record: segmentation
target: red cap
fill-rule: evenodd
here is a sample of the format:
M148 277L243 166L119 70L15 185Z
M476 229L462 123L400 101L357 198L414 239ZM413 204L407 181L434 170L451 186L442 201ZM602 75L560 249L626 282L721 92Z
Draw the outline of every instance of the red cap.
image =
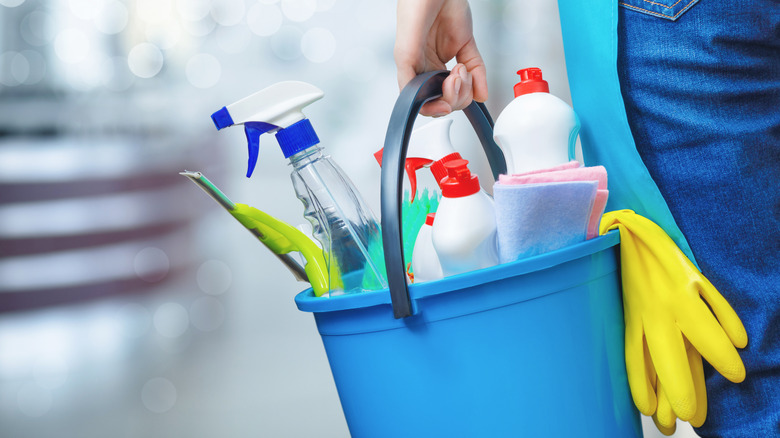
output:
M472 175L467 166L468 160L459 159L461 160L453 160L443 164L448 173L448 177L443 179L440 184L443 196L449 198L465 197L473 194L479 192L480 188L479 182L476 175Z
M426 225L432 226L435 218L435 213L429 213L428 215L427 213L425 224Z
M435 179L440 186L442 181L446 176L447 178L448 173L444 165L449 162L454 160L458 160L462 159L461 155L457 152L455 152L435 161L431 164L430 169Z
M549 93L549 87L548 82L542 79L542 72L540 68L534 68L528 68L517 71L517 74L521 76L521 81L514 85L514 91L515 97L526 94L537 92L544 92Z

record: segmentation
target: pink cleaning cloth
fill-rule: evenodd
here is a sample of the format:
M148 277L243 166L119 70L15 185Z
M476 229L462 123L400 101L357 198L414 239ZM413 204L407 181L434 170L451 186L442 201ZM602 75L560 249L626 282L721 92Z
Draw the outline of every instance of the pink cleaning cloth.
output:
M595 197L593 206L589 220L586 235L586 240L599 236L599 228L601 217L603 214L607 203L609 191L598 189Z
M582 167L581 163L575 160L551 167L542 169L538 169L530 171L517 174L513 174L513 176L522 176L550 172L563 170L575 168Z
M512 175L499 175L499 184L532 184L554 182L587 181L594 181L598 182L596 195L589 219L587 228L586 239L590 239L597 236L600 219L604 211L608 197L607 182L607 170L602 166L580 167L578 162L572 160L571 162L545 170Z

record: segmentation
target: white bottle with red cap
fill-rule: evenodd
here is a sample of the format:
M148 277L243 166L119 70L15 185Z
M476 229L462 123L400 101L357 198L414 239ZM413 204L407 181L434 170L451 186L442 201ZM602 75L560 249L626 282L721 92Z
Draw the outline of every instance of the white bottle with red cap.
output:
M538 68L528 68L517 71L522 80L514 86L515 99L508 104L495 121L494 130L494 139L503 151L507 165L507 174L516 174L555 166L574 159L574 148L580 125L579 119L570 105L550 93L548 84L542 77L542 71Z
M449 176L441 181L442 197L438 208L432 230L432 242L441 265L443 276L448 276L463 273L496 265L499 261L496 240L496 223L493 199L481 189L477 175L472 175L467 166L469 161L460 159L448 162L444 164Z
M439 259L432 242L432 228L435 218L435 213L430 213L426 216L426 220L417 235L414 246L412 256L412 270L414 274L414 283L419 283L436 280L443 277L441 265Z
M416 171L424 167L429 168L437 184L447 175L444 163L458 159L462 159L461 155L455 151L452 145L450 135L450 129L453 119L449 118L438 118L414 130L410 138L406 154L405 167L411 188L411 197L412 203L415 198L417 182ZM381 167L383 152L383 148L374 154Z

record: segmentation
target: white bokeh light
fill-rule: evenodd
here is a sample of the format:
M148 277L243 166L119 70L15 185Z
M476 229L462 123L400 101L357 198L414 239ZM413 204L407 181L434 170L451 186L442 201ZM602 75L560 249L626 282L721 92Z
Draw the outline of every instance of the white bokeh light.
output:
M14 59L18 54L18 52L12 51L8 51L6 52L0 53L0 84L8 86L15 86L19 84L17 80L12 76L10 67L12 64Z
M212 87L217 84L221 76L221 65L218 59L212 55L208 54L197 54L188 61L185 69L187 78L190 83L197 88L204 89Z
M136 11L139 18L143 21L149 24L165 24L172 20L173 12L172 0L135 0L136 6Z
M147 41L153 43L160 49L165 50L174 48L181 38L182 31L181 26L174 22L163 25L149 25L146 29L145 33Z
M178 338L186 332L189 326L189 318L187 310L181 305L173 302L169 302L158 307L153 316L153 324L158 333L164 337L169 338Z
M334 5L335 7L336 1L337 0L317 0L317 10L318 12L322 11L326 11L332 9Z
M200 37L206 36L213 32L217 25L209 16L200 20L194 21L186 21L182 24L186 32L193 36Z
M197 282L202 291L208 294L215 295L219 295L225 293L229 288L232 282L232 272L229 266L224 262L217 260L210 260L203 263L199 268L196 275Z
M27 43L33 46L42 46L50 43L54 38L55 34L53 31L53 20L49 14L40 10L35 10L22 19L19 30L22 37Z
M209 14L211 6L211 0L176 0L176 7L179 14L183 19L190 21L197 21L203 19Z
M162 280L167 274L170 268L170 260L166 253L161 249L154 247L147 247L138 252L134 259L134 268L137 276L145 281L152 283Z
M301 39L301 50L304 56L310 61L316 63L322 63L326 62L332 58L336 50L336 40L334 36L328 29L322 28L313 28L305 32Z
M69 9L71 14L76 17L83 20L91 20L95 18L101 5L99 1L93 0L68 0Z
M293 61L301 56L300 46L303 33L297 26L285 25L280 28L271 38L271 48L274 54L280 59L286 61Z
M284 15L286 17L290 20L296 22L303 22L311 18L317 10L317 0L281 0L281 8Z
M16 7L24 3L25 0L0 0L0 6L11 7Z
M129 16L127 7L121 2L117 0L106 0L103 5L99 13L93 21L94 24L97 30L105 34L111 35L120 33L126 28Z
M146 382L143 387L141 393L142 404L149 410L156 413L163 413L169 410L175 405L177 398L177 392L175 386L168 379L162 378L153 378Z
M29 417L40 417L49 412L52 406L52 395L50 390L35 383L26 383L17 391L17 405L20 411L25 415Z
M129 67L132 73L141 78L150 78L155 76L162 69L163 63L163 55L159 48L153 44L149 43L140 43L131 49L127 59Z
M9 51L0 55L0 68L2 68L0 76L0 83L10 86L15 86L23 83L28 80L30 73L30 63L24 54L13 51Z
M199 330L206 332L215 330L223 324L225 313L224 305L217 299L210 296L206 296L196 299L191 305L189 314L191 323Z
M252 6L249 10L247 16L247 23L251 31L258 36L268 36L272 35L278 31L282 25L284 19L281 11L278 6L258 3Z
M85 59L89 50L90 43L86 35L82 30L75 28L66 28L59 33L55 39L54 46L55 52L60 59L66 63L78 63Z
M246 24L241 23L233 26L221 26L215 30L215 38L218 46L225 52L231 54L238 54L244 52L251 42L253 35L249 28Z
M32 50L26 50L21 52L29 63L29 74L24 82L26 84L35 84L41 81L46 76L46 62L44 57L39 52Z
M222 1L212 3L211 10L211 17L219 24L225 26L231 26L239 23L243 20L246 13L245 8L244 0L220 0Z

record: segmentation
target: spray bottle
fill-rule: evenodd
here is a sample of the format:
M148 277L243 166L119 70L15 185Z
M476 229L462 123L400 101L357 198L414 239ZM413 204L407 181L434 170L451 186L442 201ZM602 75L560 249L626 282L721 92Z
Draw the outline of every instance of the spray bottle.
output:
M414 130L410 138L406 156L405 167L411 188L411 198L414 202L417 182L415 172L424 167L428 167L439 185L448 174L443 165L450 161L462 159L461 155L453 149L450 137L450 128L453 120L449 118L440 118L432 121ZM374 155L381 166L383 149L379 149Z
M459 274L496 265L499 261L497 248L495 211L492 198L481 189L478 178L468 170L468 160L454 160L444 164L449 176L441 182L443 197L438 208L432 230L432 242L439 259L444 276Z
M435 218L435 213L430 213L426 216L426 220L421 228L416 238L412 255L412 270L414 274L414 283L420 283L440 279L443 275L439 258L433 246L432 237L432 228Z
M303 108L323 97L324 92L305 82L287 81L278 83L225 107L214 113L211 117L218 129L243 123L248 141L249 155L247 178L253 173L259 154L259 137L265 133L274 133L285 157L289 159L292 168L291 177L297 196L304 205L304 216L312 224L314 237L321 243L329 274L329 290L350 292L387 287L385 275L376 259L382 257L382 253L373 254L369 252L369 248L381 247L381 234L378 222L354 186L341 169L329 156L325 155L310 121L302 113Z
M549 85L542 77L542 71L538 68L527 68L517 71L522 80L514 86L515 99L509 103L496 120L494 127L494 139L501 148L506 158L508 175L556 166L574 159L574 148L580 125L577 115L569 105L549 92Z

